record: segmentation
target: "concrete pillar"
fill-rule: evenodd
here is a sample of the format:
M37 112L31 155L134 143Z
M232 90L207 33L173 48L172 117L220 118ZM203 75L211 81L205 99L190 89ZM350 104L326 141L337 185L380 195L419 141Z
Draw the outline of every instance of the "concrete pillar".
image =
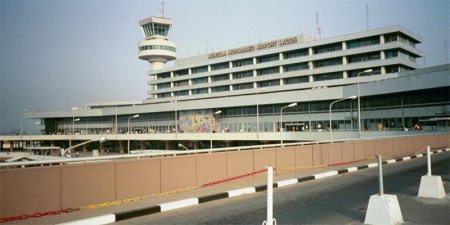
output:
M193 144L194 150L200 149L199 148L199 142L198 141L194 141Z
M384 35L380 35L380 44L384 44L385 42L385 40Z
M119 152L120 154L124 154L124 142L122 141L118 141L119 143Z
M170 141L165 141L165 150L172 150L171 147Z
M101 154L104 154L105 150L104 144L102 143L100 143L99 149Z
M348 72L347 71L343 71L343 79L349 78L348 77Z

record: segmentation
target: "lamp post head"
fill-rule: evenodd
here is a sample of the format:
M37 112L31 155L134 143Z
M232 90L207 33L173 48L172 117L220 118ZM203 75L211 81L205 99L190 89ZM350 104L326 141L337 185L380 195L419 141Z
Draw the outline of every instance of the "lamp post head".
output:
M217 110L214 114L213 112L213 115L220 114L223 112L220 110L218 112Z
M370 73L374 70L372 69L368 69L362 72L366 73Z
M74 122L76 122L80 121L80 118L76 118L75 120L74 118Z
M135 114L137 115L132 116L132 118L136 118L140 116L139 114Z
M293 107L297 106L297 103L292 103L287 106L288 107Z
M355 95L353 96L346 97L349 99L356 99L358 97Z
M103 143L107 141L107 138L106 137L102 137L99 139L99 143Z

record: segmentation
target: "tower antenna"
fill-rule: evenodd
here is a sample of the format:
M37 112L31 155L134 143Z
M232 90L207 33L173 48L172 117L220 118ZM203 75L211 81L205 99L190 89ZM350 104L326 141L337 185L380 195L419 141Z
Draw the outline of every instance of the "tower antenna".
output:
M316 13L316 37L314 38L319 39L321 38L321 31L319 25L319 15L317 11Z
M164 18L164 0L162 0L161 3L161 17Z
M447 63L449 63L449 56L448 49L448 45L447 41L444 41L445 55L445 63L444 61L445 65Z
M366 30L369 30L369 8L367 3L366 6Z

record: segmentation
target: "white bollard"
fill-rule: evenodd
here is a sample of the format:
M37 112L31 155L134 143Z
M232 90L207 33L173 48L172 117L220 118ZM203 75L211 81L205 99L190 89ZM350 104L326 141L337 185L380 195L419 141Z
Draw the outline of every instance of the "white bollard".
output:
M276 225L276 221L273 217L273 167L267 167L267 220L262 223L264 225Z
M430 146L427 146L427 169L428 171L426 176L422 176L421 179L418 195L418 197L429 198L438 198L436 199L444 198L446 195L443 185L442 181L441 176L432 176L431 167L431 161Z
M431 161L430 150L430 146L427 146L427 165L428 171L427 175L430 176L432 175L431 170Z
M377 155L378 160L379 184L379 193L371 196L368 205L364 223L374 225L390 225L399 224L403 223L403 220L400 207L398 201L397 196L395 195L384 194L383 180L382 167L382 159L381 155Z

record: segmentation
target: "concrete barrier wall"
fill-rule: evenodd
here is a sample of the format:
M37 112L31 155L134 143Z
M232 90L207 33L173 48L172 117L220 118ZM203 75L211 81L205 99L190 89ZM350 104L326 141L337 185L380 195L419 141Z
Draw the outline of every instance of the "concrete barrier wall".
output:
M201 154L197 155L197 180L196 184L199 185L209 182L222 179L227 177L227 153L217 153L213 154Z
M178 189L182 189L248 173L270 166L286 169L276 171L277 175L291 172L293 168L301 168L316 167L351 162L368 159L374 159L375 154L380 154L386 157L399 157L423 152L428 144L433 148L450 147L450 134L438 135L388 138L390 139L366 140L328 144L316 144L279 148L187 155L182 156L112 161L66 165L62 166L38 167L4 170L0 170L0 217L15 216L68 208L75 208L94 204L159 193ZM266 175L259 174L245 178L250 179Z
M143 196L155 194L161 192L160 167L161 169L160 159L144 159L140 160L130 160L118 161L115 163L116 169L115 167L116 175L115 179L116 193L116 199L125 199L138 196Z
M62 186L61 185L61 170L57 167L41 167L37 168L26 168L8 171L2 171L1 179L1 192L2 212L1 216L9 216L39 212L60 209L61 203Z

